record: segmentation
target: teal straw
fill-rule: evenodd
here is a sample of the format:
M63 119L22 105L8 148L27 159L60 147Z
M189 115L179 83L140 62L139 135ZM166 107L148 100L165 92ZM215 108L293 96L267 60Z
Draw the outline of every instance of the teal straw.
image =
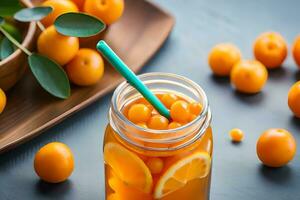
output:
M167 118L170 119L170 113L168 109L162 103L146 86L134 73L116 54L107 44L104 40L100 40L97 45L97 48L103 55L120 74L136 89L137 89L148 102L152 104L155 109L162 115Z

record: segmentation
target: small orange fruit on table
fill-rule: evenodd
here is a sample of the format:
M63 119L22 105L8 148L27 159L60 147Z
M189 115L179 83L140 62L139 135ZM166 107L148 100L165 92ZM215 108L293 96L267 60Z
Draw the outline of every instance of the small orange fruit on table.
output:
M55 27L52 25L42 32L39 37L37 43L38 52L41 54L46 56L61 65L65 65L66 64L75 56L79 49L79 42L78 38L74 37L66 36L62 35L56 31Z
M104 73L104 62L102 58L99 54L99 53L94 50L85 48L82 48L77 52L73 58L66 66L66 71L71 82L77 85L83 86L87 86L95 84L101 79Z
M3 90L0 88L0 115L2 113L6 105L6 96Z
M300 35L295 39L292 50L293 56L293 57L295 61L298 66L299 69L300 67Z
M300 118L300 81L298 81L291 87L288 93L288 105L290 109L294 114L296 117Z
M244 134L242 130L237 128L233 128L235 129L230 130L229 134L231 138L232 141L235 142L241 142L243 140L244 136Z
M100 19L106 24L109 25L113 23L119 19L122 15L124 10L124 0L86 0L84 6L84 11L99 18Z
M74 168L74 158L72 153L69 147L66 145L62 143L56 142L52 142L42 147L36 154L34 160L34 167L35 171L39 177L43 180L47 182L54 183L58 183L66 180L71 174Z
M53 10L51 13L41 20L44 26L49 27L47 26L53 25L54 22L56 18L62 14L69 12L78 12L78 9L76 5L72 1L68 0L46 0L48 1L44 1L41 6L49 6L53 8Z
M252 60L253 61L247 60L242 60L234 65L230 75L231 82L235 87L238 91L251 94L252 93L256 93L261 91L267 81L268 73L264 65L259 62L260 61Z
M238 48L232 44L228 43L221 43L223 44L219 44L214 47L213 48L209 54L209 58L208 59L210 67L214 74L220 76L229 76L230 73L232 68L236 62L238 62L241 58L241 54Z
M273 32L268 32L261 34L256 40L254 44L254 50L253 48L254 54L256 59L266 66L266 67L270 69L278 67L280 67L284 61L287 56L287 47L286 43L284 39L279 33Z
M285 165L292 160L295 155L296 151L296 142L293 136L287 131L283 129L270 129L266 131L259 137L259 138L257 142L257 155L264 165L271 167L280 167Z

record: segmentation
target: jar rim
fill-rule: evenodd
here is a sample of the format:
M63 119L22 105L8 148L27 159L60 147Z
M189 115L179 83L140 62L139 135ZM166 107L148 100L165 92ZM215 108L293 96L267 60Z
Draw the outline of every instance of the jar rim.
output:
M185 83L186 88L192 87L191 89L195 90L200 97L201 95L202 105L203 108L200 114L197 118L190 122L180 127L174 129L162 130L158 130L150 129L138 126L126 118L122 112L118 105L118 101L120 96L125 89L129 87L132 88L132 86L126 81L122 82L116 89L113 94L111 102L111 108L109 114L110 122L113 128L117 133L120 136L124 139L122 136L122 133L118 133L121 132L115 129L112 118L112 113L115 115L117 119L121 121L139 131L151 132L151 134L157 134L155 135L166 134L175 135L178 131L183 131L188 128L200 124L201 128L205 129L208 127L201 127L203 126L207 126L210 124L211 116L208 100L206 95L204 91L198 84L191 80L185 77L176 74L168 73L154 72L152 73L146 73L138 76L141 80L147 82L147 79L154 80L164 80L162 78L171 78L179 80ZM204 131L199 130L200 138ZM160 143L166 142L165 140ZM176 138L179 139L181 138Z

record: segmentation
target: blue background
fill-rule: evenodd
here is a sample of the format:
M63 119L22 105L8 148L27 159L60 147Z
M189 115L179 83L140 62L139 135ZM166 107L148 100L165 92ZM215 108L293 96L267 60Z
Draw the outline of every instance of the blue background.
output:
M300 198L300 160L298 151L294 161L287 166L279 169L270 169L262 166L256 156L256 141L261 132L269 128L276 127L284 128L292 132L298 142L300 142L300 121L292 116L287 105L287 93L289 88L300 76L290 54L283 67L284 68L269 72L270 77L263 92L255 95L243 95L234 91L228 80L213 77L207 64L207 55L212 46L221 42L233 42L240 48L245 59L252 59L252 45L255 38L262 32L272 30L280 32L290 45L300 31L299 27L300 17L299 11L300 1L294 0L287 1L273 0L250 1L228 0L156 0L156 2L169 11L176 17L176 25L169 39L155 57L145 67L141 73L157 71L176 73L192 79L204 88L209 98L213 114L213 125L215 142L211 199L216 200L233 200L237 199L250 200L256 199L263 200L292 200ZM111 95L110 94L36 138L7 153L0 155L0 200L69 199L104 199L104 191L102 157L102 139L107 120L107 116ZM62 184L50 185L38 180L34 172L32 163L34 155L40 147L52 141L64 142L72 148L76 159L75 170L70 179ZM245 130L245 139L240 145L235 145L230 142L228 135L228 131L235 126Z

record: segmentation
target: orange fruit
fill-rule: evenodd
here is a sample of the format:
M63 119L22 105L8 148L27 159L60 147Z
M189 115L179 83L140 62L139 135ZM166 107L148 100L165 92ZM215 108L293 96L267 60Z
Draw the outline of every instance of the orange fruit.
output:
M159 179L154 189L154 198L157 199L163 198L166 195L184 186L191 180L195 179L200 178L206 177L210 171L211 159L209 154L205 152L195 152L179 160L170 166L163 174Z
M173 103L177 100L178 100L178 98L175 94L167 93L168 94L164 94L161 99L162 103L169 109Z
M56 31L54 26L49 26L46 30L42 32L38 38L37 44L38 52L46 56L61 65L64 65L71 61L74 56L75 56L79 49L79 42L78 38L74 37L66 36L60 34Z
M152 176L150 171L141 158L140 158L135 154L119 144L118 143L108 142L104 147L104 159L105 163L111 167L114 174L126 185L140 190L146 193L150 193L152 188L152 182L153 184Z
M155 115L151 117L147 123L148 128L158 130L163 130L168 129L169 120L163 116L161 115Z
M232 83L238 91L246 93L256 93L262 90L267 80L268 76L268 72L263 64L262 64L258 61L254 60L250 61L251 60L244 60L235 64L231 72L230 78Z
M174 129L179 127L182 126L180 123L176 122L172 122L168 125L168 129Z
M98 1L92 0L86 0L84 6L84 10L85 12L95 16L102 20L105 24L109 25L113 23L119 19L122 15L124 10L124 0L96 0Z
M298 81L291 87L288 93L288 105L290 109L294 114L296 117L300 118L300 103L299 105L300 99L300 81Z
M74 168L74 158L72 153L69 147L66 145L62 143L56 142L52 142L42 147L36 154L34 160L34 168L37 175L43 180L47 182L53 183L57 183L65 181L71 174Z
M200 114L202 110L202 106L201 104L197 102L193 102L192 104L191 102L188 106L188 109L191 114L196 115L200 115Z
M265 33L264 33L259 36L258 37L254 43L254 45L253 49L255 58L263 64L268 68L272 69L273 68L280 67L284 61L287 56L287 45L284 39L279 33L273 32L267 32Z
M104 62L102 58L97 51L91 49L83 48L82 48L78 50L78 51L71 61L67 64L65 69L71 82L77 85L83 86L87 86L96 84L102 77L104 72Z
M57 17L61 15L62 14L70 12L78 12L78 9L76 5L72 1L66 0L47 0L42 3L41 6L49 6L53 8L53 10L51 13L41 20L42 24L46 27L53 25L53 24Z
M222 76L229 76L230 73L232 68L236 62L240 61L241 57L241 54L239 50L235 45L228 43L221 43L212 48L212 49L209 54L208 61L211 69L215 75Z
M190 115L188 108L188 103L182 100L179 100L172 104L172 105L170 109L170 114L172 119L177 122L181 123L185 123L188 122Z
M293 57L295 61L298 66L299 69L300 67L300 34L295 40L293 44L292 50L293 56Z
M128 112L128 118L131 122L136 123L145 123L150 119L151 115L151 111L146 105L142 104L135 104L131 106Z
M243 140L244 136L244 134L242 130L237 128L233 128L235 129L230 130L229 134L231 138L232 141L235 142L241 142Z
M275 129L270 129L265 131L258 139L256 148L258 157L264 165L271 167L280 167L285 165L293 159L295 155L296 151L296 142L293 136L287 131L283 129L277 129L273 128Z
M140 190L129 185L128 185L120 179L115 175L111 175L108 181L108 184L114 192L108 196L107 200L153 200L151 196L151 194L146 193Z
M84 5L85 1L86 0L72 0L73 2L73 4L74 2L79 10L83 10Z
M152 174L158 174L163 170L164 164L163 160L160 158L156 157L152 157L150 158L146 161L146 165L147 165L149 169Z
M6 105L6 100L7 102L6 97L6 96L3 90L0 88L0 115L2 113Z
M137 123L136 125L141 127L144 128L148 128L146 124L147 123Z

